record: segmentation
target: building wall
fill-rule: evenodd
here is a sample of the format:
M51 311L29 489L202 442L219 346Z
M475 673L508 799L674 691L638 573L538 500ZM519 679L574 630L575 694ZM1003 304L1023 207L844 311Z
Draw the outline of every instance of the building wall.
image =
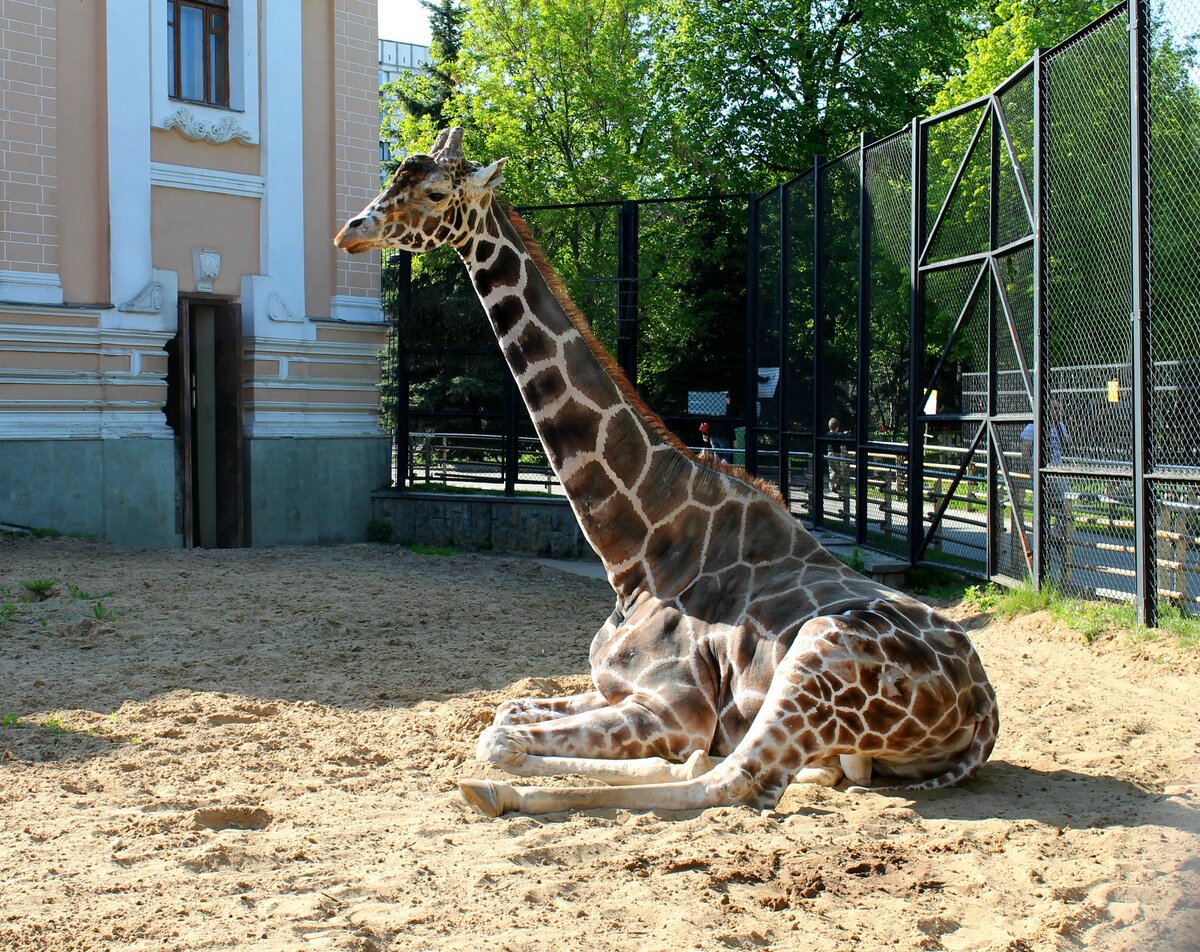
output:
M0 522L54 528L131 544L178 545L183 540L176 435L166 424L168 360L164 349L177 333L179 298L197 291L196 250L216 249L222 262L211 295L241 304L243 319L244 470L250 544L363 539L370 516L370 493L388 479L388 440L378 425L378 353L384 342L377 260L350 260L330 243L342 220L365 205L378 186L375 9L374 0L235 0L231 12L248 43L239 55L258 72L247 76L245 110L221 111L172 102L164 96L165 5L162 0L0 1L0 35L9 54L0 59L0 122L7 140L0 170L0 501Z
M104 142L107 122L105 45L95 39L103 35L106 13L104 0L80 4L59 3L57 14L57 128L59 181L57 189L63 224L60 230L60 274L65 302L91 304L110 301L107 232L108 180L107 152L97 144Z
M62 300L57 277L59 266L59 212L57 190L56 85L56 12L54 2L32 3L5 2L0 8L0 46L7 54L0 61L0 128L4 128L5 148L0 170L0 299L10 296L13 285L26 289L40 289L46 301Z

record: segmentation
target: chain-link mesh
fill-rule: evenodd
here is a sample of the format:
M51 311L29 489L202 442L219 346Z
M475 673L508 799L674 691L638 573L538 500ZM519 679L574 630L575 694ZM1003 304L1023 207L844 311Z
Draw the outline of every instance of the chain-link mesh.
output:
M1043 520L1047 544L1041 550L1047 578L1069 594L1127 597L1134 589L1132 481L1123 477L1131 472L1133 378L1131 308L1130 170L1128 161L1114 161L1114 156L1128 156L1130 143L1128 17L1122 14L1083 34L1045 59L1044 241L1046 278L1043 324L1045 375L1042 406ZM1071 476L1072 471L1095 474Z
M782 262L782 223L781 190L777 189L758 198L759 245L756 277L758 292L756 297L757 409L758 430L755 435L757 452L757 472L760 477L779 484L781 477L779 430L781 415L779 379L780 371L782 309L779 293Z
M870 240L868 270L867 346L859 359L867 361L867 428L862 440L873 445L866 453L867 481L867 539L874 544L903 553L907 546L908 466L909 347L911 192L911 131L907 130L864 149L864 182L868 192Z
M1200 484L1194 481L1158 482L1154 484L1153 505L1156 516L1156 547L1155 558L1158 594L1164 603L1190 613L1200 612Z
M787 216L790 251L787 267L789 305L787 316L787 404L784 420L789 486L788 500L792 511L799 516L811 518L814 480L813 455L813 403L814 343L813 320L814 243L813 172L784 184L784 209Z
M859 341L858 328L860 176L860 153L856 151L821 166L819 183L821 236L817 275L819 281L820 335L816 342L820 370L816 379L817 481L823 496L823 524L852 533L857 512L857 418Z
M1199 0L1166 0L1154 7L1149 34L1149 159L1148 163L1149 307L1149 402L1151 466L1156 475L1170 476L1173 482L1153 482L1150 507L1155 539L1154 584L1165 604L1196 613L1200 574L1200 558L1197 551L1197 505L1200 491L1200 285L1196 249L1200 242L1200 198L1195 183L1200 180L1200 57L1196 48L1200 30Z

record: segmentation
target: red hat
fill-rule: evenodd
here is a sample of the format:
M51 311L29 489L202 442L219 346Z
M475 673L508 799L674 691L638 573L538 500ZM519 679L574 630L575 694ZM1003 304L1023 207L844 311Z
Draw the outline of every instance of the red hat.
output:
M699 427L701 433L710 433L710 424L707 422L702 422Z

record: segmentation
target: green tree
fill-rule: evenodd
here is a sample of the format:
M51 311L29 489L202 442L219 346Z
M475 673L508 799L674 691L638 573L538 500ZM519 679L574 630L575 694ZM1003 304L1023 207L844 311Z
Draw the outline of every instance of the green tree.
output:
M407 152L410 143L445 126L448 120L447 106L458 85L456 73L466 9L461 0L420 0L427 12L431 33L430 62L423 71L403 73L393 82L382 87L380 93L381 117L381 138L393 144L393 154L401 156Z

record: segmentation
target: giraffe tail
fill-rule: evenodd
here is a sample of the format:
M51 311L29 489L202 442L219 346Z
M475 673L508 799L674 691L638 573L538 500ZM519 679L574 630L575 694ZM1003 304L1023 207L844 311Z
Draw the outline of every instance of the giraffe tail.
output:
M982 701L976 717L975 732L971 741L963 750L960 759L951 767L942 773L921 781L908 784L847 788L854 792L911 792L930 791L954 785L972 776L988 758L993 748L999 732L999 716L998 707L994 694L990 690Z

